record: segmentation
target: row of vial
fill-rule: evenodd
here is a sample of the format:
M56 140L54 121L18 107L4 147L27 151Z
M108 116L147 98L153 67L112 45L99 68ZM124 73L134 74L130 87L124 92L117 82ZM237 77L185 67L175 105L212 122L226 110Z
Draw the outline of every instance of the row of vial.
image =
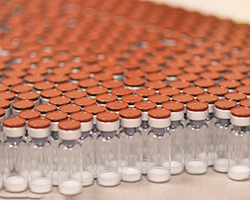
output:
M246 107L250 104L250 100L242 100L241 104L245 106L237 106L237 102L224 99L215 101L214 95L207 95L207 101L191 101L185 105L180 102L170 101L163 104L161 108L154 108L147 111L134 108L126 108L116 112L102 112L96 115L82 111L71 114L69 119L66 113L59 111L48 112L44 118L34 118L27 121L20 117L9 117L5 118L2 114L2 139L1 168L0 187L10 192L21 192L27 189L35 193L46 193L51 191L53 186L57 186L60 193L66 195L76 195L82 191L82 187L92 185L96 177L98 185L105 186L114 186L119 184L121 180L127 182L135 182L141 180L143 174L147 175L147 179L152 182L160 183L169 181L171 176L181 174L184 170L190 174L203 174L207 172L209 166L213 166L214 171L227 173L229 178L235 180L244 180L250 177L249 145L250 141L249 129L250 123L250 108ZM27 112L32 116L37 111L29 110L18 113ZM141 102L146 104L150 102Z

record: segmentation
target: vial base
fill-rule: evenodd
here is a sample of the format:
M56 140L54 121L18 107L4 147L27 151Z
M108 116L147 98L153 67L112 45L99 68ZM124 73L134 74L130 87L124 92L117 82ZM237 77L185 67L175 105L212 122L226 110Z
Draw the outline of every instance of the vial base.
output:
M158 168L157 167L149 169L147 175L147 179L152 182L159 183L166 182L170 180L170 174L168 170L164 168Z
M185 165L185 169L187 173L193 174L197 175L206 173L207 171L207 164L205 162L198 160L191 160L193 161L188 161Z
M230 179L238 181L245 180L249 179L250 175L250 168L248 166L240 165L236 165L234 166L229 168L228 171L228 176Z
M30 182L29 187L31 192L36 193L47 193L51 191L52 189L52 183L50 179L45 177L39 177L35 179Z
M4 182L4 188L6 191L13 192L22 192L26 190L28 186L28 184L26 180L21 176L10 176L12 177L8 177Z
M120 184L120 178L117 172L107 171L100 173L97 177L97 181L99 185L104 186L115 186L119 184Z
M80 181L72 180L68 180L64 181L60 183L59 184L58 189L61 194L66 195L76 195L82 192L82 185Z
M137 169L139 168L132 167L126 166L128 167L124 167L121 172L121 177L122 181L129 182L133 182L140 181L141 179L141 170Z

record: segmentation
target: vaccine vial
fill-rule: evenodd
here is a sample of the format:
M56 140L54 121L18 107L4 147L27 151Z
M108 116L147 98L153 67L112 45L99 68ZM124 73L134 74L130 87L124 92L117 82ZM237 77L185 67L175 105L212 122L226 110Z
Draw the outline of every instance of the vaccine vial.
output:
M207 118L206 121L205 121L208 126L208 162L208 166L213 166L215 157L214 148L214 140L213 138L215 130L214 124L215 126L216 119L214 116L214 103L220 98L216 95L210 94L202 94L197 96L197 100L206 102L209 104L208 111L209 113Z
M45 118L49 119L51 121L50 130L50 135L49 139L51 143L52 149L52 171L53 181L53 185L56 186L58 185L58 148L60 141L58 131L59 130L58 126L59 122L67 119L68 117L67 113L65 113L61 111L51 111L53 112L46 113Z
M121 97L127 95L129 95L133 93L133 90L126 87L121 87L117 88L114 88L110 90L111 94L114 94L118 96L118 100L121 100Z
M60 96L62 95L62 91L61 91L57 89L45 89L47 90L42 90L40 94L41 98L41 103L49 103L49 99L55 97Z
M152 102L148 101L141 101L143 102L139 102L135 103L134 107L142 111L142 113L141 117L142 121L140 125L139 129L142 135L142 147L143 151L142 156L142 174L147 174L147 147L148 135L150 128L149 124L148 123L148 111L151 109L156 108L156 104Z
M14 102L13 101L12 108L12 115L14 116L18 116L18 113L22 111L23 110L33 109L34 105L35 105L33 101L29 100L18 100Z
M47 113L52 112L57 110L57 106L52 104L46 103L42 104L40 104L36 105L34 109L37 111L39 111L41 113L41 117L44 118L46 114Z
M52 151L51 144L49 140L50 132L50 120L43 118L36 118L28 120L28 134L31 138L31 140L28 144L28 156L29 162L28 160L29 168L28 166L29 172L29 190L34 193L46 193L52 191Z
M229 146L229 165L228 172L227 174L230 179L238 181L245 180L249 179L250 173L249 147L249 138L250 112L250 108L246 107L240 107L235 107L231 109L231 111L230 120L233 127L230 131Z
M208 127L205 121L207 119L208 113L208 104L205 102L196 101L192 101L192 102L187 103L186 107L187 109L187 116L189 120L189 122L186 126L185 149L185 169L187 173L192 174L203 174L207 172L208 166L208 154L207 147Z
M91 113L85 112L75 112L77 113L73 113L70 115L70 119L76 120L81 122L81 136L79 139L79 141L82 146L82 182L83 186L88 186L93 184L94 178L94 140L92 134L91 136L91 131L93 127L93 116Z
M11 110L11 102L10 101L5 99L0 99L0 108L2 108L6 111L5 112L6 117L10 117L12 113ZM1 95L0 97L1 98Z
M1 125L0 130L0 139L1 143L5 140L5 136L3 132L3 124L2 126L3 119L5 119L6 118L5 111L3 108L0 108L0 127ZM0 155L0 160L2 158Z
M232 127L230 121L230 111L232 108L237 106L237 102L232 100L223 99L215 102L214 114L217 119L214 126L215 126L213 137L214 145L214 159L215 157L213 169L218 172L225 173L227 173L228 169L229 162L228 161L228 156L229 152L228 150L229 146L230 130Z
M142 172L142 136L140 131L139 128L141 124L141 112L139 109L133 108L126 108L119 111L121 124L122 129L119 135L120 135L121 153L121 177L122 181L129 182L135 182L141 180Z
M28 186L28 177L27 154L27 147L26 143L22 138L25 133L25 119L17 117L10 117L3 120L3 131L6 137L3 147L3 153L4 185L4 189L9 192L21 192L26 190Z
M121 179L120 170L120 138L117 132L120 125L119 122L119 114L112 112L104 112L97 114L97 127L100 132L96 140L96 163L97 167L96 170L97 176L97 181L99 185L104 186L115 186L119 184Z
M181 174L184 170L184 139L185 135L184 131L184 127L182 123L182 120L184 116L184 104L180 102L178 102L171 101L163 104L162 107L171 111L171 123L169 127L169 129L171 136L171 164L170 162L171 168L171 175L176 175Z
M81 144L77 140L81 137L80 122L75 120L64 120L60 121L58 126L59 128L59 137L61 140L58 147L58 189L61 194L66 195L76 195L82 192L82 187L82 149Z
M148 134L147 153L147 178L149 181L157 183L166 182L170 180L170 173L171 151L171 137L168 128L171 123L170 114L171 116L171 111L167 109L161 108L155 108L150 110L149 110L148 114L149 118L149 125L151 128Z

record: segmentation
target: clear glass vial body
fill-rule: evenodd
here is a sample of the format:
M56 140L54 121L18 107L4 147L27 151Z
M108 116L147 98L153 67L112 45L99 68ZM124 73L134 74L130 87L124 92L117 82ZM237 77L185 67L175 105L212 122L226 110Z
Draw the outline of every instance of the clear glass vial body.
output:
M156 182L165 182L170 180L170 173L171 151L171 139L169 131L167 128L156 128L151 126L151 128L148 135L147 158L147 178L149 181Z
M134 128L128 127L124 127L121 132L120 134L121 152L121 177L122 181L131 182L133 182L141 180L142 170L142 136L140 132L138 127L132 127Z
M116 131L100 131L100 133L97 138L96 141L96 171L98 184L104 186L114 186L119 184L121 179L120 172L120 137L118 136Z
M182 173L184 169L184 139L185 135L184 132L184 127L180 120L176 121L172 121L170 127L169 125L169 129L171 136L171 175L176 175Z
M44 138L35 138L31 137L31 140L28 145L29 171L29 187L31 192L38 193L46 193L51 191L52 189L52 155L53 157L52 151L52 147L50 142L48 139L48 137Z
M6 191L13 192L21 192L26 190L28 186L28 176L27 155L27 147L26 143L23 139L22 136L16 137L8 137L8 135L3 145L3 149L4 157L3 155L4 173L4 188ZM25 132L25 127L23 127L23 132Z
M208 168L208 144L207 140L208 134L208 125L203 121L205 120L190 120L188 124L186 125L185 144L185 169L188 173L193 174L202 174L207 172Z
M3 144L1 140L0 141L0 190L4 189L3 188L3 166L4 162L3 157Z

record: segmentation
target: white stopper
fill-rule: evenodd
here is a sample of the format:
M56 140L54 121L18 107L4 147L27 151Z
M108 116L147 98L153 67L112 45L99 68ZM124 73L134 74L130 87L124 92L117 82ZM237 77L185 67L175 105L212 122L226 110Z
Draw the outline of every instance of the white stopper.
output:
M59 122L51 122L51 131L58 131L59 128L58 127Z
M32 137L33 138L45 138L49 136L50 134L50 127L38 129L35 129L28 126L28 135Z
M83 132L90 131L93 127L93 121L92 120L88 122L81 122L81 132Z
M148 121L148 112L142 112L141 117L143 122L144 121Z
M119 120L118 120L114 122L102 122L97 120L97 126L98 130L106 132L113 131L119 130L118 129L120 125Z
M214 113L214 106L215 108L214 104L209 104L209 105L208 109L209 113Z
M128 128L139 127L141 125L142 119L141 117L133 119L120 118L121 120L121 126L124 127Z
M233 125L240 126L249 126L250 124L250 117L237 117L231 114L230 115L230 121Z
M222 119L230 119L230 110L225 110L219 109L215 107L214 109L214 113L217 118Z
M171 123L171 117L166 118L162 119L158 119L149 117L149 118L148 122L151 127L158 128L163 128L168 127Z
M193 120L198 120L196 121L205 120L208 116L208 110L202 111L197 111L199 112L195 111L191 111L187 109L187 115L188 119Z
M13 138L17 137L21 137L25 134L26 128L25 130L25 126L14 128L7 127L3 126L3 131L6 136L9 137Z
M80 138L81 136L81 132L80 128L76 130L63 130L59 128L58 135L59 133L59 138L63 140L76 140Z
M178 112L171 112L171 121L178 121L183 119L184 117L184 111L180 111Z

